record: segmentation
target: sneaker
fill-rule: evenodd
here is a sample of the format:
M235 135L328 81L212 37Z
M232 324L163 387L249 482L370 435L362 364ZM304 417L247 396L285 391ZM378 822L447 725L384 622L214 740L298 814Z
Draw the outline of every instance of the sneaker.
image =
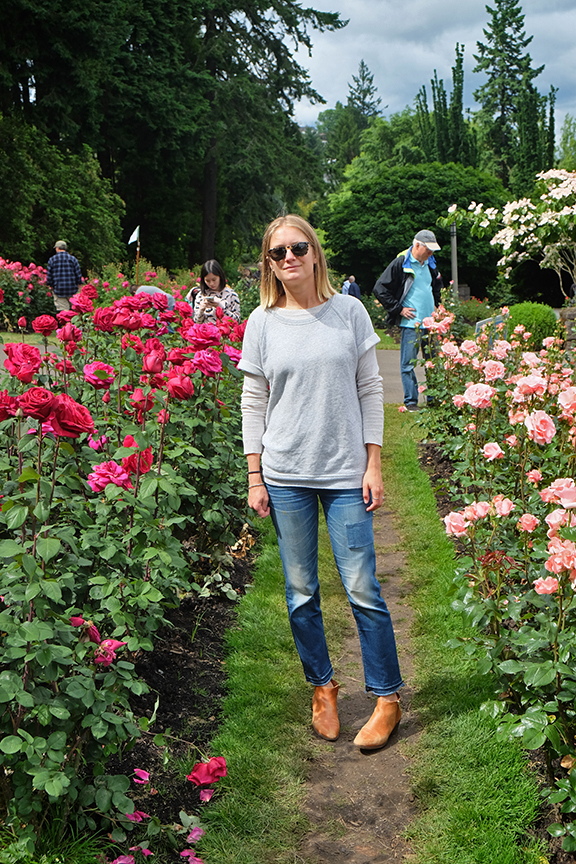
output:
M406 405L407 410L411 412L417 412L420 410L418 404L411 403Z

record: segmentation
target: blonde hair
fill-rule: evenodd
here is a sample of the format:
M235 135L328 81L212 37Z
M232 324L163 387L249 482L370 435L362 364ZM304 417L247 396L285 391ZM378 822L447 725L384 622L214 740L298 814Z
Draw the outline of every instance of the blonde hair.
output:
M294 228L303 233L310 244L316 259L314 267L315 285L319 299L326 300L336 293L328 278L326 259L317 236L311 225L303 218L294 214L289 214L273 220L265 230L262 243L262 277L260 289L261 305L265 308L272 307L285 292L282 283L275 275L271 267L268 252L271 247L271 239L274 233L281 228L286 227Z

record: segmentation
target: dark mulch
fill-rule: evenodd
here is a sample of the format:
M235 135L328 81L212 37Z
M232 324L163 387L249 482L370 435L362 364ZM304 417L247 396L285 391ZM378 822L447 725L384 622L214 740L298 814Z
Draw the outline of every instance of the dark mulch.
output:
M134 784L130 792L137 809L158 817L163 824L177 823L180 810L198 814L203 806L199 797L200 789L186 779L181 760L201 761L204 756L210 756L209 745L216 734L220 720L222 700L226 692L226 678L223 665L225 652L224 636L235 620L237 607L235 602L223 596L204 598L193 595L185 598L179 607L168 612L169 625L162 628L157 635L153 652L143 652L136 658L136 673L149 685L150 693L132 699L132 707L136 718L145 717L151 719L158 699L154 723L121 758L110 760L107 773L131 776L135 767L151 773L151 783L147 787ZM251 580L250 559L237 559L229 581L238 594L242 595ZM165 748L154 743L154 736L163 732L169 741L170 759L164 764ZM183 861L175 851L173 861Z
M464 505L458 485L452 481L453 465L433 441L419 443L419 458L421 467L429 475L439 514L441 518L453 510L461 509ZM576 859L575 855L562 850L562 838L552 838L546 829L549 825L562 821L562 815L554 808L543 802L536 822L532 829L533 835L548 845L546 856L547 864L572 864ZM544 748L534 751L528 751L527 758L531 769L535 774L542 789L549 786L546 769L545 753ZM556 778L567 776L567 772L562 768L558 760L554 764ZM454 537L455 545L459 552L463 551L463 545Z

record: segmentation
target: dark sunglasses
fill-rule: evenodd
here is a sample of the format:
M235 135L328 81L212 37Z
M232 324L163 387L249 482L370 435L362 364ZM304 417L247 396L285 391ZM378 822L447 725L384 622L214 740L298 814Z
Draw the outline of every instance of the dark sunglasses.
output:
M308 241L300 241L290 245L273 247L269 250L267 254L273 261L278 262L286 258L287 250L291 250L294 256L299 257L303 257L308 253L310 244Z

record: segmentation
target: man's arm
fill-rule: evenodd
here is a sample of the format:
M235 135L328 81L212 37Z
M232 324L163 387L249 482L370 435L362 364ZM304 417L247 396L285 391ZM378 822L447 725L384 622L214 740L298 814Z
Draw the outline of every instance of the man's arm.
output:
M373 292L376 298L389 313L391 317L400 315L402 309L402 305L400 299L402 292L403 277L402 258L396 258L386 269L377 281L373 289Z

